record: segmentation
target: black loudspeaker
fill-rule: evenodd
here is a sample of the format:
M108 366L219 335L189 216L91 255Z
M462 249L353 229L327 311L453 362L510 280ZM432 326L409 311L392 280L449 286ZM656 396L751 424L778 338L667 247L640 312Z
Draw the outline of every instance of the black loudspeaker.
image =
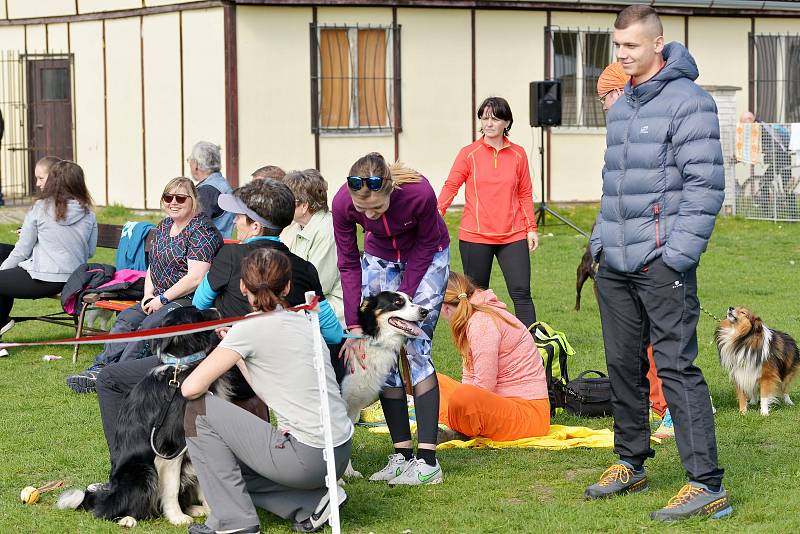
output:
M561 124L562 116L561 83L559 81L547 80L530 82L530 127L551 126L557 126Z

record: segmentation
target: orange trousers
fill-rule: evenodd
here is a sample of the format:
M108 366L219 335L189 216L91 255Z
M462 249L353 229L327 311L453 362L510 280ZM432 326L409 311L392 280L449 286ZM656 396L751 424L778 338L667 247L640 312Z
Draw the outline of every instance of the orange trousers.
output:
M657 371L653 355L652 345L648 343L647 351L649 362L649 369L647 376L650 386L650 393L649 397L652 409L661 417L663 417L667 408L667 404L663 394L661 379L657 375Z
M510 441L519 439L547 435L550 427L550 408L548 399L527 400L517 397L507 398L473 385L461 383L445 375L437 373L440 391L439 422L461 433L471 437L483 437L498 441Z

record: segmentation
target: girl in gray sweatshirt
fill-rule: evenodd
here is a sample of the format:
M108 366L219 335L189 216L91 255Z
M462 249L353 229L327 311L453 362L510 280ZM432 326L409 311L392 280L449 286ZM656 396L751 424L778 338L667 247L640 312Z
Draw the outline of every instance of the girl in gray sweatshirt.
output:
M82 169L77 164L67 161L61 161L53 165L43 190L31 210L26 215L17 244L0 267L0 335L9 328L9 316L15 298L35 299L58 294L73 271L94 255L97 239L97 224L91 197L86 186Z

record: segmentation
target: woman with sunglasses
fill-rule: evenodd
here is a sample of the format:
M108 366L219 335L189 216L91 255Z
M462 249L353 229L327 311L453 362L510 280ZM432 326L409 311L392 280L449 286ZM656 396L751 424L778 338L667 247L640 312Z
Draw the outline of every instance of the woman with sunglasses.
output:
M192 295L211 266L211 262L223 243L222 237L214 225L202 212L195 185L189 178L179 177L169 181L163 191L161 202L162 209L167 215L157 226L150 253L150 263L145 277L144 296L140 303L120 313L112 329L112 333L133 331L159 326L168 312L178 307L191 305ZM102 352L98 354L92 366L82 373L67 377L67 385L77 393L94 392L98 372L102 367L123 360L143 358L149 355L147 342L108 343Z
M347 181L335 195L332 206L334 228L343 292L345 322L353 335L358 336L362 331L358 322L358 309L362 296L374 295L382 291L401 291L412 297L415 303L428 309L430 314L419 324L425 335L409 341L406 346L415 403L418 434L417 456L413 455L405 392L399 371L395 368L386 380L380 399L395 451L384 468L371 476L370 480L388 481L390 485L415 485L443 482L442 472L435 455L439 398L439 388L431 356L431 341L441 307L449 270L449 237L447 227L437 210L435 193L427 179L414 170L397 163L389 166L379 153L370 153L356 161L350 171ZM363 339L347 339L340 355L352 369L364 359ZM357 226L362 226L365 234L363 255L358 251Z
M477 111L477 116L481 123L482 138L461 149L439 196L438 209L443 216L460 189L465 183L465 204L459 230L459 245L464 273L483 289L489 288L493 260L496 256L505 279L508 292L514 304L515 316L528 327L537 320L531 293L531 270L530 253L538 248L538 237L527 154L522 147L510 142L507 136L513 122L512 112L507 101L499 97L489 97L482 102Z

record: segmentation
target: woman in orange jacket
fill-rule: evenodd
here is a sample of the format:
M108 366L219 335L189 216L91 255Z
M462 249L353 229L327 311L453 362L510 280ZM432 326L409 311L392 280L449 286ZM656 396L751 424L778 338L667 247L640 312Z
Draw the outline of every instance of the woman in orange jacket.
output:
M507 135L513 122L512 112L506 100L499 97L488 97L478 108L477 115L481 122L482 137L460 151L438 198L438 209L443 216L461 186L465 184L465 205L459 231L459 245L464 271L481 288L488 288L493 260L496 255L504 276L509 294L514 304L516 316L527 326L535 322L536 316L530 288L531 269L530 255L538 246L538 236L533 203L531 180L527 156L523 148L509 141Z

